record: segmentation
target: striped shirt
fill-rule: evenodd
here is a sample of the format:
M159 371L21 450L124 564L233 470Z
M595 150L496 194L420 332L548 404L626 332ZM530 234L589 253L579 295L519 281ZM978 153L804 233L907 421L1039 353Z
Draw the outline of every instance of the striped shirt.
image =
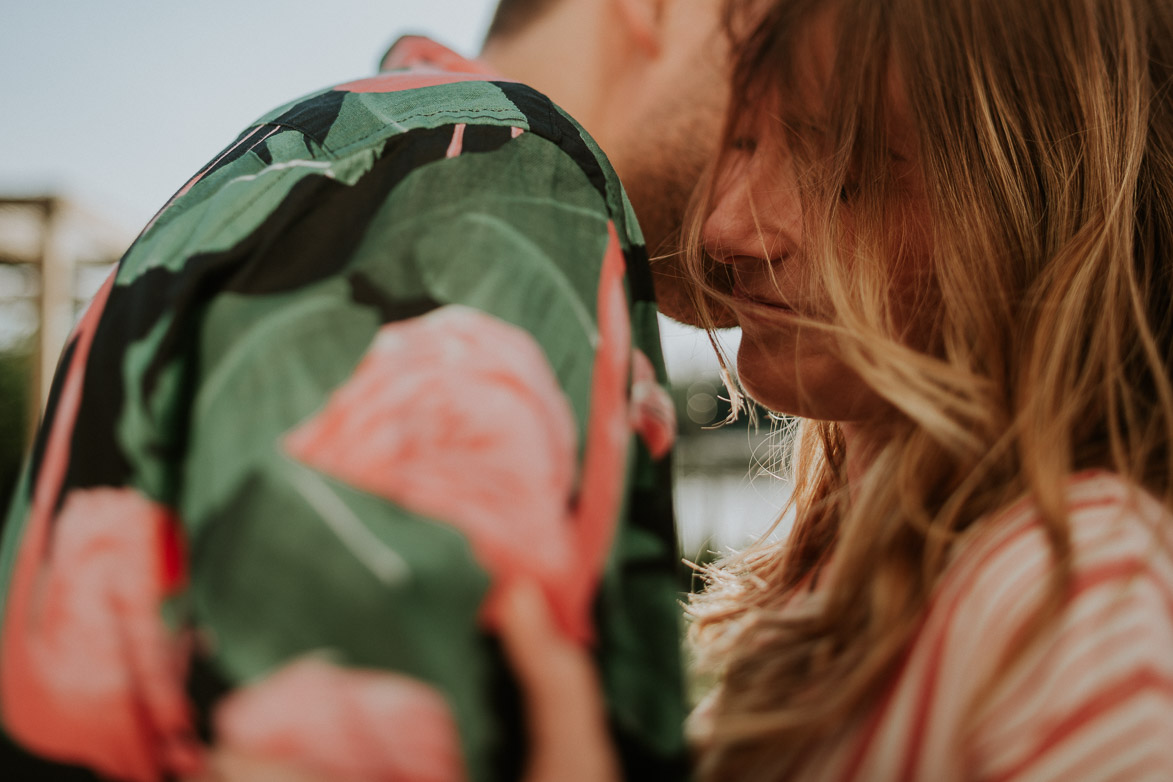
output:
M1025 635L1047 593L1052 564L1050 547L1036 507L1025 499L1004 513L994 530L961 549L947 572L906 661L885 698L812 778L849 781L912 780L978 780L982 782L1117 781L1169 782L1173 775L1173 523L1165 507L1106 473L1086 473L1074 480L1068 494L1073 553L1073 585L1055 625L1007 674L991 681L997 666Z
M987 524L955 553L905 659L880 701L837 740L821 750L800 779L833 782L1169 782L1173 779L1173 518L1157 501L1106 472L1089 472L1074 478L1068 492L1073 572L1072 586L1054 624L1005 674L995 676L1002 662L1027 634L1048 592L1053 565L1051 551L1036 505L1024 499Z

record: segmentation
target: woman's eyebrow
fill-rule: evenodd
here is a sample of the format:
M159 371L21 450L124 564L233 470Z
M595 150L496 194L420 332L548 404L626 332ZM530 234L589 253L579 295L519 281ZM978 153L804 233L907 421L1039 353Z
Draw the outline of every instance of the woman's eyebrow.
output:
M821 115L788 111L775 114L776 119L787 131L816 135L821 137L829 135L831 125L828 117Z
M832 138L831 125L828 120L808 115L794 115L788 114L778 116L777 121L782 132L792 138L802 139L808 143L823 144Z
M776 119L786 131L802 137L823 141L829 139L832 134L832 124L829 118L806 114L788 113L775 115ZM896 134L887 131L884 148L893 159L902 162L909 162L913 157L905 147L906 135Z

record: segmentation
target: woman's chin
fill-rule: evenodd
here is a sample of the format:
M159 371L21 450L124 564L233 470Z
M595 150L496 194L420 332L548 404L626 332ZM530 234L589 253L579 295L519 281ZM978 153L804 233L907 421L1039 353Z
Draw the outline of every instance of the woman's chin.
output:
M862 422L890 414L891 408L864 383L858 375L825 353L793 361L774 360L751 340L743 339L738 352L738 378L744 392L758 404L776 414L836 422Z

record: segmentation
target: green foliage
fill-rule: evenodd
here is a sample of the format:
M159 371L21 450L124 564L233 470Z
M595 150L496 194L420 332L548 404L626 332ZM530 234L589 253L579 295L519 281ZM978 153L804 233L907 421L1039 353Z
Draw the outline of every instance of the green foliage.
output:
M23 353L0 353L0 520L5 513L17 481L27 444L30 384L29 380L33 364L32 355Z

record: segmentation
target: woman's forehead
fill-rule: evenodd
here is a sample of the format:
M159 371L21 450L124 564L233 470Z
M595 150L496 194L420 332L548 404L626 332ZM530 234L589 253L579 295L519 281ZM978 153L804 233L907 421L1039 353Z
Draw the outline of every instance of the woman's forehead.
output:
M825 124L829 114L828 97L833 77L838 48L839 14L836 8L828 7L816 12L799 27L793 40L795 48L792 54L794 65L791 71L794 83L786 86L783 92L787 97L788 111L804 114L812 124Z
M793 31L791 56L793 65L788 70L788 82L774 92L778 102L767 114L779 118L791 131L821 135L829 132L835 105L834 85L837 68L885 69L885 77L877 105L882 107L885 131L892 142L913 144L915 131L907 86L898 64L898 57L887 57L884 62L864 63L851 61L852 52L841 52L844 17L838 3L830 3L816 10Z

